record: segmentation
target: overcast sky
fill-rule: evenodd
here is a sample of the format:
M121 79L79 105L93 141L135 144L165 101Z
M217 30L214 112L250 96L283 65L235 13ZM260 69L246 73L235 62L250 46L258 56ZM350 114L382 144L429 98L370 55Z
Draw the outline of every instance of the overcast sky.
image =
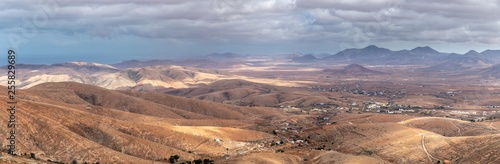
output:
M473 48L480 52L486 49L500 49L500 0L422 0L290 0L40 0L1 0L0 5L0 43L5 49L14 48L19 52L21 61L27 63L51 63L73 60L115 63L129 59L162 59L204 55L214 52L231 52L258 55L272 55L298 52L305 53L334 53L346 48L361 48L371 44L395 50L411 49L417 46L430 46L439 51L464 53Z

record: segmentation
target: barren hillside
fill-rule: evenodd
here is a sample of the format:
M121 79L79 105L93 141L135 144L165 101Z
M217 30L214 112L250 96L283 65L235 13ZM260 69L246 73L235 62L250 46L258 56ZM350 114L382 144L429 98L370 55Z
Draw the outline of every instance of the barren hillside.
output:
M197 100L167 96L159 99L166 101L174 101L185 102L175 105L150 101L138 96L148 97L147 94L130 92L126 94L93 86L75 83L46 83L27 90L20 90L18 105L20 109L16 113L18 128L18 154L33 153L41 160L63 161L67 163L76 160L80 162L123 163L151 163L158 160L160 162L172 155L179 155L181 160L187 161L202 158L216 158L228 153L255 148L260 148L258 144L251 141L272 137L270 134L237 128L251 123L252 116L260 113L245 112L246 109ZM3 122L7 122L8 113L2 112L0 116ZM0 96L1 101L7 101L6 96ZM269 115L276 115L276 112L264 112ZM0 133L7 134L7 129L3 129ZM5 103L1 108L7 108ZM230 119L239 119L234 122ZM228 114L220 114L221 111Z

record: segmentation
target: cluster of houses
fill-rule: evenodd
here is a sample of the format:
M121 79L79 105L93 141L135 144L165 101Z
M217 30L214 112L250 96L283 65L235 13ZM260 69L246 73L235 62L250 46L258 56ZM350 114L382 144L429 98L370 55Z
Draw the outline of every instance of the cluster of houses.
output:
M414 113L423 108L422 106L414 105L403 105L391 103L384 103L373 101L366 101L360 104L354 102L348 104L352 107L345 111L351 114L353 110L363 110L366 112L373 112L382 113L395 114Z
M319 103L315 104L308 108L300 108L298 107L282 105L278 107L286 112L293 113L297 113L318 114L318 115L325 114L329 114L341 112L353 113L355 111L359 113L363 111L364 112L372 112L394 114L415 113L424 108L424 107L417 105L403 105L391 103L385 103L374 101L367 101L363 102L351 102L346 105L348 106L342 107L335 104L327 103Z
M451 91L447 92L438 92L437 94L433 95L438 98L448 98L457 96L461 93L463 92L461 91Z
M290 113L305 113L305 111L301 108L296 107L288 105L287 106L283 105L279 106L279 108L280 108L284 111Z
M496 119L499 115L500 117L500 110L498 111L466 111L454 110L449 112L449 115L446 117L459 118L462 120L467 120L471 122L481 122L487 120L491 120Z
M321 126L333 124L337 123L335 121L331 121L331 118L337 115L337 113L332 113L334 114L324 114L317 116L313 122L314 123L318 126Z
M496 106L490 105L491 106L486 106L486 108L500 108L500 106Z
M318 86L311 86L307 89L313 90L325 92L344 92L353 94L357 94L369 96L382 96L386 95L386 91L371 91L360 89L349 89L345 87L337 88L333 87L329 88L326 88Z
M341 107L338 107L338 105L329 103L316 103L318 104L314 104L308 107L304 107L304 108L287 105L281 105L277 107L279 108L286 112L291 113L300 113L315 114L319 114L330 113L336 110L341 110L345 108Z
M383 112L390 114L399 114L410 113L414 113L417 111L410 109L409 110L403 109L400 109L391 111L390 110L384 111L380 111Z
M278 134L284 135L287 136L292 136L296 135L302 131L303 129L303 127L297 124L292 123L285 121L275 124L278 126L278 129L274 130L273 133L277 135Z
M471 122L482 122L488 119L485 117L474 117L466 119L469 120Z
M439 110L433 109L431 110L425 110L421 112L420 113L427 116L442 117L452 118L469 121L472 122L480 122L488 120L492 120L497 118L500 117L500 110L498 111L477 111L457 110Z
M307 141L300 139L295 139L291 141L291 143L298 147L303 147L309 145L308 141Z
M489 119L493 118L493 115L500 115L500 111L479 111L481 112L473 111L449 110L438 110L443 109L451 108L448 106L435 106L430 109L422 106L416 105L404 105L392 103L391 102L387 103L379 102L370 100L372 101L356 102L351 102L346 104L346 106L339 106L335 104L327 103L319 103L312 105L312 107L301 108L292 106L279 106L284 110L291 113L295 113L314 114L318 116L313 122L315 124L319 126L334 124L329 119L339 113L353 113L372 112L376 113L397 114L406 114L419 113L423 115L429 116L446 117L468 120L472 119L477 118L475 122ZM294 131L293 126L290 130ZM486 117L482 119L481 117Z

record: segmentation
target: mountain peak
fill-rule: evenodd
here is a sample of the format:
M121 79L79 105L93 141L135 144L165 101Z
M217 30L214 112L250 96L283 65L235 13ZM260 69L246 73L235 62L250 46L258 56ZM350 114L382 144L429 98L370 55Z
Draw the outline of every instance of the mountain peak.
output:
M412 51L421 50L419 51L424 50L429 51L430 50L435 51L435 50L428 46L421 46L423 47L418 46L420 47L415 47L415 48L410 51Z
M439 52L435 50L428 46L425 46L421 47L417 47L411 50L410 51L410 52L417 53L431 54L435 54L439 53Z
M304 55L301 54L301 56L292 57L292 60L296 62L312 62L318 60L318 58L312 54L308 54Z
M344 67L346 68L343 68L347 70L356 69L362 70L366 69L366 68L358 64L350 64Z
M379 49L381 48L374 45L370 45L364 48L362 49Z
M474 50L472 50L468 51L465 55L478 55L479 53L478 52Z

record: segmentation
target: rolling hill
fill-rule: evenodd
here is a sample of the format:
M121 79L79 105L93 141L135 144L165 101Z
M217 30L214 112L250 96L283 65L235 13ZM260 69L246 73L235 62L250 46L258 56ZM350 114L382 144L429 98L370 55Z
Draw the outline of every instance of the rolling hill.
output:
M67 62L69 63L46 65L40 65L18 64L16 67L16 80L18 80L17 87L24 89L48 82L75 82L93 85L109 89L113 89L124 90L128 89L148 91L158 90L170 88L188 88L206 85L220 80L233 79L243 79L263 83L267 83L277 85L298 85L297 82L287 82L275 79L268 79L237 75L224 70L201 69L189 66L166 65L162 62L158 62L159 65L139 67L123 68L119 68L114 66L95 63L83 62ZM7 83L7 77L5 72L4 76L0 76L0 82Z
M491 66L480 70L480 73L485 76L488 77L500 78L500 64L496 64L496 65Z
M499 143L500 131L488 129L485 125L483 131L474 132L467 130L469 126L483 126L481 125L473 125L469 122L463 122L451 119L437 118L422 118L427 121L421 123L429 125L422 125L418 122L424 120L420 119L414 119L404 120L400 122L395 121L382 123L376 122L376 118L368 117L369 119L374 121L370 123L328 125L316 130L309 131L302 136L311 140L321 141L310 143L314 146L326 145L326 149L330 149L344 153L364 155L381 159L389 163L435 163L438 161L446 161L454 163L491 163L500 160ZM457 127L463 130L463 134L468 133L475 135L464 137L443 136L441 130L449 130L445 133L450 134L457 131ZM367 117L361 117L360 120L366 120Z
M490 163L500 160L498 121L475 123L447 118L419 117L420 113L408 114L384 114L361 110L351 112L334 107L350 105L354 102L366 101L367 96L348 92L328 92L310 87L283 87L235 79L213 81L195 88L169 89L167 93L129 90L111 90L97 86L73 82L44 83L18 91L19 109L16 114L18 125L18 154L36 154L38 161L89 162L112 163L165 163L171 155L180 155L180 162L206 158L213 159L218 163L332 163L338 162L353 163L435 163L440 160L456 163ZM166 81L174 79L191 79L191 70L199 74L217 74L217 72L181 66L181 71L172 71L160 66L151 67L128 69L136 72L126 73L129 78L138 81L155 78ZM322 108L330 110L326 113L314 114L314 112L305 110L295 114L287 113L284 106L294 106L298 108ZM361 90L377 82L345 82L340 86L351 86ZM428 91L432 93L440 91L436 88L411 85L416 88L400 85L409 90ZM8 122L9 112L1 112L0 121ZM370 101L384 102L385 97L370 96ZM410 96L403 99L393 99L394 103L409 103ZM317 119L326 118L332 122L325 124L316 124ZM115 71L114 68L98 66L105 71ZM9 134L8 128L0 129L0 134ZM4 95L0 95L0 102L9 99ZM282 145L275 146L276 141L283 141ZM424 101L425 96L419 95L419 101ZM317 107L317 103L332 106ZM494 97L489 97L488 101L496 102ZM19 159L7 159L24 161L25 155ZM435 100L426 98L426 104ZM8 104L4 103L0 106L6 109ZM391 83L387 82L383 85L395 86ZM478 94L478 99L482 99L483 94ZM4 86L0 92L7 92ZM296 144L300 140L305 144ZM270 108L265 106L280 107Z
M353 76L357 76L376 75L382 75L387 73L371 70L366 68L358 64L351 64L346 66L342 69L324 69L323 72L325 72L331 75L338 75Z
M165 95L159 98L152 98L159 95L132 91L124 92L114 91L94 86L70 82L48 83L35 86L29 89L19 91L18 104L19 109L16 113L18 125L18 154L33 153L41 160L62 161L68 163L75 159L79 162L122 163L150 163L154 161L160 162L172 155L179 155L182 160L189 160L219 157L223 154L250 149L259 147L256 143L250 141L273 137L270 134L238 128L249 125L261 116L279 116L281 112L262 108L254 110L248 108L231 106L203 101ZM6 122L9 117L7 112L1 112L0 120ZM2 128L0 134L7 134L8 129ZM7 101L7 97L0 96L1 101ZM2 104L2 108L7 108L6 104ZM5 88L1 90L6 92Z
M267 106L274 107L283 105L286 106L308 106L320 103L328 103L337 104L344 103L336 100L329 99L330 93L313 93L304 89L305 88L275 86L266 84L258 83L242 80L233 79L231 80L223 80L212 83L212 84L196 88L176 89L167 91L168 94L209 101L244 106Z
M145 85L149 85L153 87L166 88L172 87L177 88L184 88L194 85L210 83L217 80L232 77L220 71L212 70L199 69L191 67L175 66L153 66L137 68L119 69L112 66L94 63L73 62L61 64L54 64L49 66L39 65L22 65L18 66L18 74L23 76L18 77L20 84L17 85L22 88L28 88L47 82L68 82L68 81L94 85L110 89L128 88ZM6 82L7 76L1 76L0 81Z

